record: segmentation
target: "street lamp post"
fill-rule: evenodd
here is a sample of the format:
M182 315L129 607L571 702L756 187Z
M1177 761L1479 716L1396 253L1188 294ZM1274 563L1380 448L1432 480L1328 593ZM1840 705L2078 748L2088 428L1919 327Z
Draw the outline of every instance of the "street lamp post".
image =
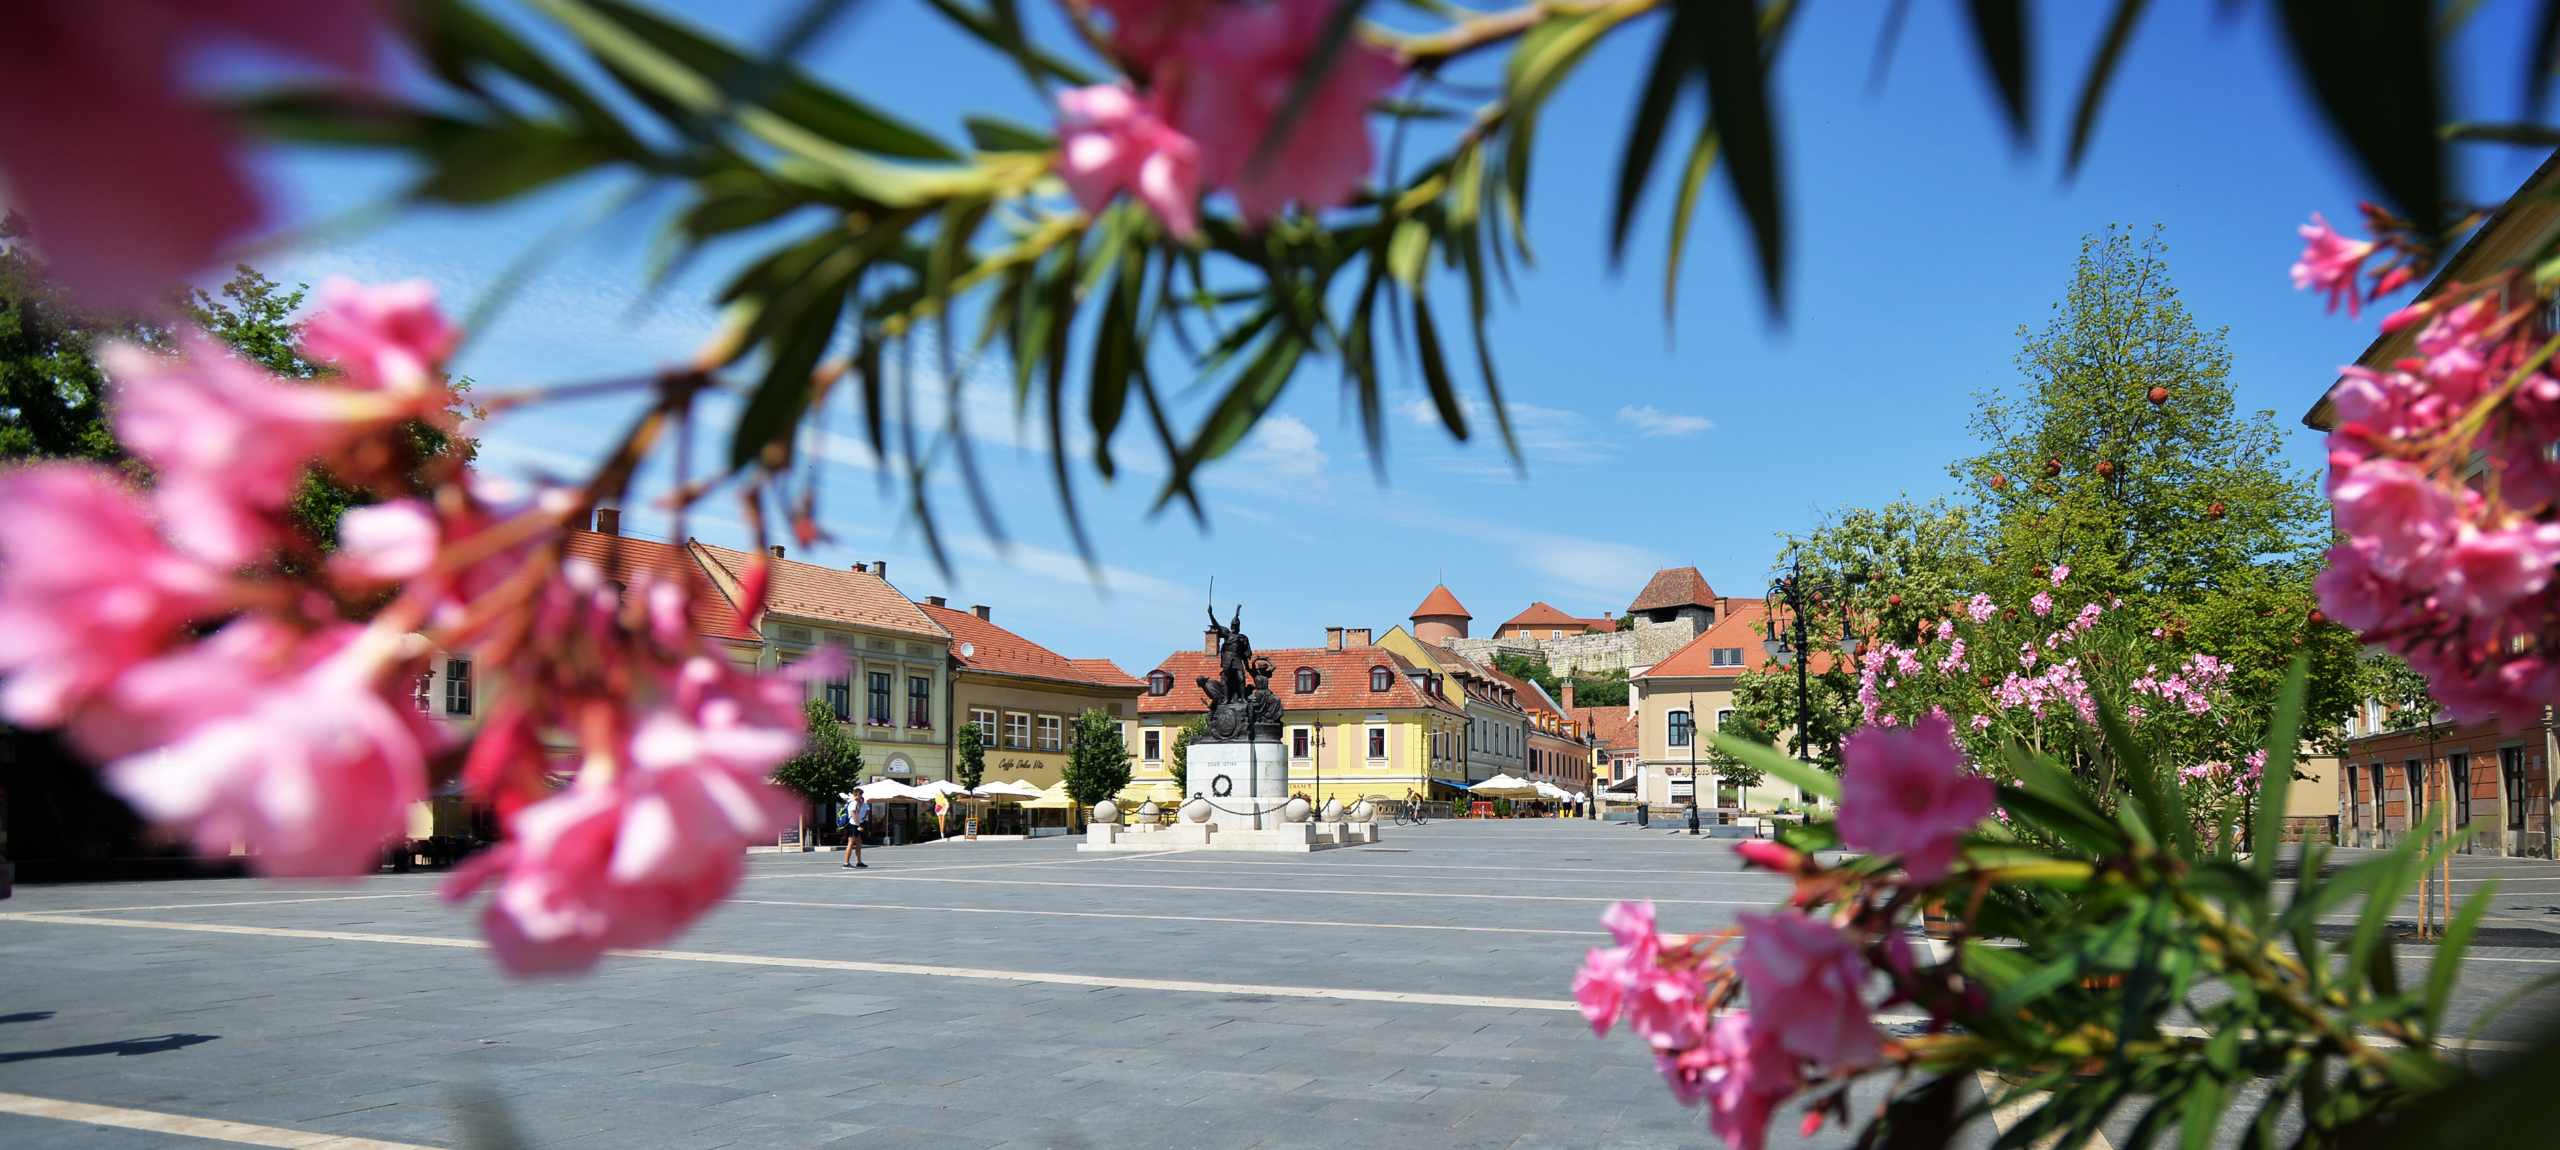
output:
M1689 752L1688 780L1691 788L1688 816L1688 832L1693 835L1700 834L1700 817L1697 792L1698 781L1696 751L1699 725L1694 694L1689 698L1687 716L1689 727L1686 736Z
M1854 657L1859 640L1852 628L1846 601L1838 588L1813 588L1804 580L1800 553L1791 563L1788 575L1773 582L1767 593L1768 601L1785 603L1791 614L1792 645L1786 641L1774 613L1768 618L1764 651L1783 666L1792 664L1797 672L1798 731L1795 746L1797 758L1810 763L1809 708L1809 657L1799 658L1798 654L1808 650L1806 608L1811 598L1827 592L1842 601L1842 631L1835 644L1845 658Z

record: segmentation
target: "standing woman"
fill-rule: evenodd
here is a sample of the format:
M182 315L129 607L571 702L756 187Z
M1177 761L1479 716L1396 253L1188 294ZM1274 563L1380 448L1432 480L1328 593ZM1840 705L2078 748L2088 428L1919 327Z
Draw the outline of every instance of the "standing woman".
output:
M867 868L867 864L861 861L862 840L865 825L871 814L871 808L866 796L858 788L854 793L850 817L851 823L848 835L845 869Z

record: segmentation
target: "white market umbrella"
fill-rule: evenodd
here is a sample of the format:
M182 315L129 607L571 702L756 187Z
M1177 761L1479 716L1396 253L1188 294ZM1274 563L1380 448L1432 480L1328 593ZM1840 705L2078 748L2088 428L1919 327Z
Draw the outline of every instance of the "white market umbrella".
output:
M982 798L1002 798L1025 799L1038 798L1044 793L1039 788L1020 783L1008 783L999 781L982 785L970 793Z
M1577 797L1572 792L1545 781L1539 781L1533 784L1535 789L1543 796L1556 801L1573 801Z
M1491 778L1472 785L1468 790L1477 795L1487 797L1530 797L1539 793L1534 785L1525 780L1503 774L1499 774Z
M886 779L861 785L858 789L865 798L875 801L886 799L914 799L920 796L915 789L899 782Z
M909 788L916 797L928 799L941 796L967 796L971 793L968 789L944 780L933 780L920 784L914 785Z

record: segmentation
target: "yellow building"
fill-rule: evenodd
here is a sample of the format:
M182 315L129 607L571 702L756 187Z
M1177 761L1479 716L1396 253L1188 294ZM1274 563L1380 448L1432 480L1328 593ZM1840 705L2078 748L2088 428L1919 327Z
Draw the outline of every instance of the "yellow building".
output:
M1145 685L1106 659L1069 659L991 622L991 608L954 609L940 596L928 597L920 610L951 635L953 725L977 722L984 745L984 782L1025 780L1045 790L1061 781L1067 756L1067 740L1079 715L1098 710L1115 717L1134 758L1139 753L1136 710Z
M1459 705L1464 721L1460 745L1464 781L1471 783L1503 774L1527 778L1532 727L1528 711L1512 680L1450 649L1425 640L1432 630L1426 616L1417 613L1413 633L1400 626L1390 629L1377 643L1416 666L1438 672L1442 696ZM1456 602L1443 587L1434 590L1433 599L1447 598L1453 608ZM1350 632L1365 640L1366 631ZM1421 611L1432 609L1428 600Z
M1447 785L1466 780L1465 713L1449 696L1443 676L1386 648L1368 643L1366 632L1331 629L1326 647L1257 651L1273 665L1271 688L1284 705L1282 740L1290 758L1290 789L1318 804L1335 798L1347 805L1365 796L1401 799L1410 792L1445 798L1458 794ZM1139 703L1140 781L1169 778L1173 743L1184 724L1206 714L1207 698L1198 680L1217 677L1219 669L1212 636L1201 651L1176 652L1149 673Z

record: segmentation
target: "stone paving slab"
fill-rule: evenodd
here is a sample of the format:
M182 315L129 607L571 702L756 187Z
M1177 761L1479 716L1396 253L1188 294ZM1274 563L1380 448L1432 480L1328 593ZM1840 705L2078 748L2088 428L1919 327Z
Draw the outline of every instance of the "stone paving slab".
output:
M586 978L510 981L480 949L0 919L0 1091L436 1146L513 1144L541 1148L894 1147L1694 1147L1714 1145L1697 1115L1670 1102L1641 1046L1623 1032L1598 1041L1562 1000L1584 949L1607 942L1596 918L1614 898L1653 898L1668 929L1712 929L1783 896L1780 880L1737 871L1728 843L1578 822L1526 821L1394 828L1387 846L1303 856L1076 856L1068 839L936 845L869 851L870 870L844 872L826 854L751 856L740 896L666 949L768 958L1066 974L1126 984L1096 985L619 957ZM384 876L341 884L215 880L21 887L0 913L67 912L155 922L472 939L471 913L433 898L434 875ZM153 1149L214 1142L0 1114L0 1146ZM2560 951L2514 947L2473 970L2457 1015L2560 965ZM2560 905L2560 872L2508 865L2500 903ZM1439 1002L1304 997L1316 989L1442 996ZM1772 1145L1845 1145L1836 1129L1802 1141L1782 1116ZM1149 981L1236 984L1235 993L1149 989ZM2537 1010L2492 1020L2491 1036L2529 1031Z

